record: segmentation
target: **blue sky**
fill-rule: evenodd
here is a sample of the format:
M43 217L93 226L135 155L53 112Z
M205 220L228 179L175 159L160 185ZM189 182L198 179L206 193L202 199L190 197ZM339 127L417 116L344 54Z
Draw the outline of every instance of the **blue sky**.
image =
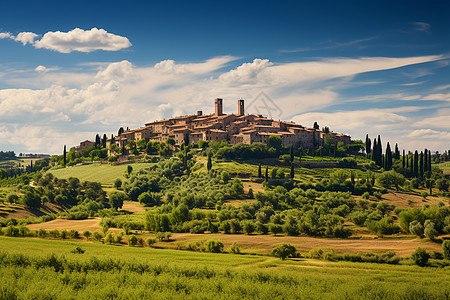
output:
M1 1L0 6L0 144L0 149L20 152L59 153L64 145L73 146L85 139L93 139L96 133L116 133L120 126L136 128L152 120L193 113L202 108L205 113L213 111L213 98L224 98L225 112L229 113L237 111L236 100L241 97L251 104L263 91L280 110L271 113L274 119L293 120L309 127L315 121L336 131L349 134L354 138L364 139L367 132L372 138L380 133L384 142L398 143L400 147L409 150L427 148L440 151L450 149L450 50L450 3L446 1L249 1L205 2L91 1Z

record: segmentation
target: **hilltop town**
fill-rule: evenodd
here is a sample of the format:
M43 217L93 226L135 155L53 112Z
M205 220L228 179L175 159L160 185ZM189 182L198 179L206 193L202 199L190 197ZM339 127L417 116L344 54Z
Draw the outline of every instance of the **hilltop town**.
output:
M245 110L245 101L241 99L237 101L237 113L223 114L223 99L217 97L214 101L215 107L214 114L204 115L202 109L192 115L182 116L146 123L144 127L137 129L125 131L106 141L106 148L115 143L119 147L124 147L131 140L137 141L144 139L156 142L165 142L170 139L174 140L176 144L194 144L201 140L206 141L216 141L227 140L232 146L239 143L250 144L257 142L267 144L271 135L280 136L283 146L301 147L305 149L313 149L324 144L325 133L317 128L308 128L294 122L278 121L259 115L247 114ZM346 145L350 143L352 139L347 135L330 132L326 134L332 136L336 143L342 142ZM80 144L80 148L84 148L94 142L86 141Z

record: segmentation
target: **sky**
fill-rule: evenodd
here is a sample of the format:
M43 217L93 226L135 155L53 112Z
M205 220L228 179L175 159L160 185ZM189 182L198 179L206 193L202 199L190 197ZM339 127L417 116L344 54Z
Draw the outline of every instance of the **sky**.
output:
M0 1L0 150L21 153L61 153L64 145L72 147L87 139L94 140L96 134L116 134L120 127L138 128L151 121L198 112L212 113L214 98L223 98L225 113L237 113L237 99L245 99L247 113L260 113L277 120L294 121L310 128L315 122L334 131L351 135L353 139L365 139L366 134L373 138L380 134L384 145L398 143L400 149L412 150L425 148L442 152L450 147L450 1L444 1L211 1L18 1Z

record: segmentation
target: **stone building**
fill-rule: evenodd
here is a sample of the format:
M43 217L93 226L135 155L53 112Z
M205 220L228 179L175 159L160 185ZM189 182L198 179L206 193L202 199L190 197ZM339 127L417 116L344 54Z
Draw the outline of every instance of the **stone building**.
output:
M191 144L196 143L201 140L208 141L219 141L226 140L232 145L240 143L250 144L258 142L267 144L271 135L279 135L284 146L292 145L296 147L311 148L315 148L324 144L324 139L325 135L322 131L312 128L307 128L303 126L292 122L276 121L259 115L245 114L244 100L238 100L238 105L237 114L223 114L223 100L219 98L214 100L215 114L203 115L202 110L193 115L181 116L173 118L146 123L144 127L138 129L126 131L113 139L116 145L121 147L125 146L128 140L134 140L147 139L153 141L164 142L169 139L173 139L177 145L187 142ZM342 134L330 133L336 142L342 142L348 145L351 141L350 136ZM108 140L109 146L113 140Z

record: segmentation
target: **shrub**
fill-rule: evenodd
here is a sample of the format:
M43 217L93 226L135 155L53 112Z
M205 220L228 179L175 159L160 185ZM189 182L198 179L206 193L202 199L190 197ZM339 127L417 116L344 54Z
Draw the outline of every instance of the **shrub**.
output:
M94 239L98 241L99 241L103 238L103 234L101 232L97 231L95 231L93 235Z
M147 245L150 246L156 243L156 239L152 238L150 238L146 240Z
M424 229L421 223L416 220L415 220L411 222L409 226L409 232L420 237L422 237L424 233Z
M240 250L236 243L237 242L233 242L232 247L231 245L231 250L233 254L240 254Z
M92 235L93 234L89 231L87 230L83 232L83 235L87 238L85 239L89 239Z
M282 244L277 246L272 250L272 255L281 259L281 260L285 260L288 257L294 257L296 254L296 249L293 245L285 243Z
M411 257L415 264L422 267L427 265L429 257L430 257L426 250L422 248L417 248L413 253Z
M377 199L381 200L382 198L382 193L378 192L374 192L373 194Z
M134 235L133 235L129 238L128 242L129 246L135 246L137 244L138 240L136 236Z
M426 220L424 226L425 227L424 231L424 235L428 238L432 240L434 240L434 239L438 234L437 230L435 228L435 224L429 220Z
M369 200L370 194L367 192L363 192L365 193L361 196L362 198L367 200L368 198Z
M223 252L224 244L219 240L208 240L206 243L206 252L215 253L221 253Z
M442 244L442 246L444 258L450 260L450 240L445 240Z

